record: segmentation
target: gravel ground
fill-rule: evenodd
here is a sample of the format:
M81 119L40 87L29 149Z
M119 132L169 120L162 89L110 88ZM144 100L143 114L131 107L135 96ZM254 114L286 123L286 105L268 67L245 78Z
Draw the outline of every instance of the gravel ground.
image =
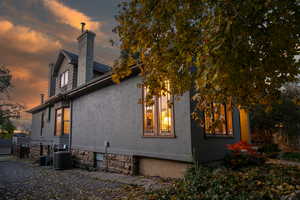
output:
M116 181L104 180L87 175L84 173L78 173L78 170L54 170L49 167L40 167L27 161L27 162L16 160L10 157L0 156L0 200L98 200L121 199L144 199L144 194L145 190L144 187L121 183Z

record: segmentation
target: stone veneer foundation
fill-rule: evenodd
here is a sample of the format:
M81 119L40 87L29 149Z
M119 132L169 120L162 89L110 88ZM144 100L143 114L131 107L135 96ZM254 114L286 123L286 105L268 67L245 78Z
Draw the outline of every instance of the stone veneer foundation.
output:
M137 160L134 156L128 155L111 154L111 153L106 154L100 153L101 154L102 154L104 159L103 160L100 169L109 171L114 172L131 175L136 175L138 171L137 168ZM99 153L98 152L94 152L75 149L72 149L72 154L75 166L78 167L88 168L89 167L96 167L96 157L95 153Z
M39 159L40 155L40 145L35 144L31 144L30 147L30 151L29 156L30 158L35 160Z

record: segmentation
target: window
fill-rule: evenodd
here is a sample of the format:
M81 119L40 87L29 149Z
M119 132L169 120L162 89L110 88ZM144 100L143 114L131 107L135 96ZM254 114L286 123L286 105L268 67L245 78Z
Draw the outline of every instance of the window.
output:
M156 95L151 102L145 102L148 90L147 88L143 88L143 109L144 117L143 115L144 121L144 136L174 136L173 130L172 129L173 123L172 118L173 120L173 114L171 104L170 106L171 100L171 95L169 94L165 94L161 93L161 95L157 97ZM168 90L170 89L169 81L166 85Z
M69 75L69 71L68 70L64 72L60 75L60 87L63 87L67 85L68 83Z
M211 103L208 108L204 113L205 117L204 116L205 124L205 131L206 135L224 135L233 136L233 121L232 106L231 104Z
M56 136L60 136L65 134L69 134L70 132L70 109L68 108L61 108L56 110L55 130L55 134Z

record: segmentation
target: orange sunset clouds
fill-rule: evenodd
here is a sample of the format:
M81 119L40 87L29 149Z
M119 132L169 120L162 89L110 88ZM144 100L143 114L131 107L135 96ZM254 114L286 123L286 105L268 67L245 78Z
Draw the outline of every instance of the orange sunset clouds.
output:
M20 103L25 105L27 109L38 105L40 101L40 94L43 93L47 96L48 79L48 64L56 61L56 57L60 49L66 49L77 54L77 38L80 33L80 22L86 22L86 28L96 33L95 54L95 59L99 62L110 65L119 54L119 50L110 46L109 39L114 39L118 37L110 32L116 24L114 17L117 13L119 0L100 1L98 0L78 0L74 1L66 0L0 0L0 65L4 65L8 67L13 77L12 82L12 87L10 90L9 101ZM21 120L16 121L16 124L20 130L25 126L30 127L31 120L31 116L23 112Z

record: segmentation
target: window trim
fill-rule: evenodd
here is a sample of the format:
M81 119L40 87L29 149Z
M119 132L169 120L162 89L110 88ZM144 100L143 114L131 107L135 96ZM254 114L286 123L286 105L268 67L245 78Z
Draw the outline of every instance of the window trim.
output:
M234 124L234 109L233 105L231 105L232 109L231 110L232 114L231 115L232 129L232 133L230 134L228 130L228 121L227 110L228 104L223 103L219 103L222 104L224 106L225 120L225 124L226 134L221 133L217 133L216 134L215 129L213 133L207 133L206 128L206 121L205 112L203 112L204 126L203 128L204 132L204 136L207 138L233 138L235 137ZM210 104L213 106L213 103ZM214 118L214 115L213 116Z
M59 84L60 88L63 88L67 86L69 82L69 70L70 69L66 70L60 74L60 76L59 81L60 79ZM65 81L66 77L67 77L67 81ZM66 75L67 73L67 76Z
M160 126L159 107L159 96L155 96L154 105L155 109L154 116L154 129L153 133L147 132L145 130L145 106L144 98L145 92L145 88L146 87L142 86L142 115L143 123L142 137L145 138L176 138L175 129L175 119L174 105L171 106L171 122L170 133L169 131L168 135L162 135L161 133ZM172 95L170 95L170 99L173 103L174 101L174 96Z
M56 108L55 111L55 116L54 131L54 136L60 136L69 135L71 131L71 111L70 107L59 107L61 108ZM70 114L69 125L70 123L69 133L65 133L64 130L64 122L65 124L64 115L64 111L66 108L69 109ZM60 126L61 130L60 135L58 135L56 131L58 130L56 130L57 126L56 128L57 122L57 111L61 109L62 110L61 117L61 128Z

